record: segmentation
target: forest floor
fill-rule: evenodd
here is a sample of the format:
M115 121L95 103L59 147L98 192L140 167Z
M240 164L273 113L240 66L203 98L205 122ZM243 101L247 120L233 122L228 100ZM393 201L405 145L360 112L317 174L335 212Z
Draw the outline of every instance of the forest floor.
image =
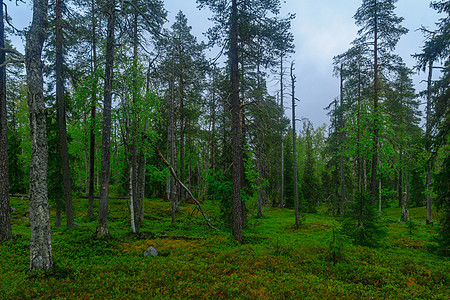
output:
M145 219L139 236L130 233L130 224L127 200L112 199L109 203L110 211L108 225L112 238L103 240L94 238L97 218L87 216L87 199L74 199L77 227L69 231L65 226L54 227L55 212L51 210L53 254L56 266L53 272L28 273L30 236L27 199L11 198L11 205L16 209L12 214L14 239L0 243L0 299L9 299L235 299L450 299L450 260L433 254L430 250L433 244L434 227L424 225L426 211L424 207L409 209L415 226L399 221L400 208L388 208L383 211L382 222L388 233L381 247L375 249L353 245L339 233L340 219L325 213L326 208L322 207L317 214L304 214L301 229L293 229L294 215L293 210L266 208L263 217L258 219L250 212L243 240L240 244L232 239L229 229L222 226L223 232L217 232L207 227L193 205L182 204L177 223L171 224L170 203L157 199L145 200ZM205 203L204 208L214 224L218 223L219 207ZM143 251L152 245L160 254L155 257L143 257Z

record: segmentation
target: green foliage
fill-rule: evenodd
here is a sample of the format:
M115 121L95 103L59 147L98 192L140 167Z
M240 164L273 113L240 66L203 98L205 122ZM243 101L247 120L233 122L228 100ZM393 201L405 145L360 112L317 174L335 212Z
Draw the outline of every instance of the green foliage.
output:
M313 150L312 132L314 129L309 121L304 123L304 128L305 154L305 158L304 165L305 165L301 182L302 182L302 186L301 190L303 201L303 210L307 212L312 213L316 212L319 195L319 180L316 176L315 167L316 169L316 161L314 157Z
M417 226L417 225L410 216L407 221L407 227L410 235L412 235L415 230L416 232Z
M284 140L284 185L285 189L284 194L284 202L286 207L290 208L294 207L294 187L293 183L294 179L293 165L292 146L292 130L290 130L289 134L285 135Z
M346 260L346 255L345 253L349 243L349 241L348 237L344 234L342 232L340 229L336 229L333 227L331 232L331 236L329 239L329 248L327 256L328 256L328 260L332 262L334 266L336 263L341 262Z
M336 229L334 243L332 229L338 227L338 221L319 210L317 214L309 214L300 230L290 229L293 211L286 209L267 209L264 218L249 217L244 243L237 243L228 235L208 229L201 217L191 205L181 204L179 222L171 225L170 204L159 199L146 199L145 217L140 235L129 234L127 200L111 199L109 225L112 239L94 239L97 219L88 219L85 214L86 199L75 200L76 222L82 225L68 231L64 226L52 230L53 252L57 268L48 272L31 274L25 272L29 263L29 229L26 225L28 202L12 197L12 206L16 208L12 215L14 238L0 244L0 292L3 299L91 298L120 299L132 297L136 299L177 299L208 298L220 299L243 298L247 299L320 298L351 299L363 298L424 299L445 299L449 291L450 276L448 272L450 260L428 253L426 245L432 231L426 226L418 226L416 235L411 236L406 233L403 225L397 222L398 208L388 209L386 215L389 235L385 242L386 247L375 249L350 245ZM143 251L151 246L155 247L162 255L152 258L142 257ZM202 204L209 217L219 208L208 203ZM413 215L422 219L426 211L422 208L413 208ZM341 254L334 264L330 257L330 249ZM50 216L54 219L54 208Z
M370 202L370 196L364 192L360 192L355 195L354 200L347 211L343 225L343 232L347 235L352 238L355 244L363 246L377 247L382 245L382 240L386 234L385 230L382 228L373 205Z
M47 133L48 153L47 176L48 199L50 204L59 209L59 211L64 210L63 201L64 196L63 188L61 162L58 131L58 125L56 121L55 114L47 114Z
M207 199L215 203L216 201L220 202L221 216L226 223L231 224L231 213L232 205L231 201L232 197L232 182L225 172L221 170L217 170L209 169L205 177L207 184L207 191L208 189Z
M26 177L24 169L20 160L21 148L21 143L19 133L16 131L10 130L10 127L8 127L8 157L9 175L10 193L26 193L27 189L26 184Z
M449 184L450 172L450 148L448 145L442 149L442 156L444 156L443 160L440 166L440 169L435 176L435 191L437 196L436 201L437 206L440 210L440 217L438 231L438 235L437 239L439 250L443 255L450 256L450 188Z

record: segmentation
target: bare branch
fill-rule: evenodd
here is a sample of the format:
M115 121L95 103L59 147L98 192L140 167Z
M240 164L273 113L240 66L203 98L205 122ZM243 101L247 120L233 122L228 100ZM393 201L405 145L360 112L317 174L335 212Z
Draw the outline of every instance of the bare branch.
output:
M163 163L168 167L174 179L179 183L182 188L186 190L186 191L193 200L198 209L201 213L206 222L209 227L218 231L220 231L219 229L212 225L202 209L199 201L194 197L192 193L177 176L175 171L173 168L167 161L164 157L159 148L155 145L154 146L158 155Z
M19 30L12 25L9 21L7 7L6 3L3 2L3 5L5 9L5 18L4 18L8 24L9 26L13 28L13 30L15 30L19 32L21 31ZM16 4L17 6L17 2L16 0Z
M18 60L12 59L14 60L8 60L1 64L0 63L0 68L6 66L7 64L16 63L25 63L25 60L22 59L21 61L20 59Z
M5 53L9 53L17 56L21 59L24 59L24 55L15 49L11 48L0 48L1 51L2 49Z

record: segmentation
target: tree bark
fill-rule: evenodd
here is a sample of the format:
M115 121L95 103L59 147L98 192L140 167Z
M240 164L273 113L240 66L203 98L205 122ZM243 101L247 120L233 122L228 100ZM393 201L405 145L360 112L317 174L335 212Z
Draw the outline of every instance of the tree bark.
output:
M293 141L293 159L294 193L295 215L295 222L294 226L298 229L300 226L299 211L299 206L297 176L297 172L296 149L296 131L295 100L296 102L295 95L295 76L293 73L294 68L294 64L292 61L290 71L291 82L292 112Z
M42 48L46 37L47 19L48 0L33 0L33 17L31 26L27 36L25 52L26 69L27 77L27 95L30 123L31 154L30 169L30 210L30 270L46 270L53 267L52 245L51 240L49 208L47 193L47 172L48 150L46 128L46 111L43 93L43 79L42 70L43 64L41 60Z
M185 131L186 123L185 125L184 106L184 83L182 71L180 71L179 76L179 85L180 105L179 110L180 108L180 117L179 115L180 123L180 143L179 147L180 161L179 171L180 177L181 182L185 183ZM179 201L180 203L184 202L185 198L185 194L184 190L180 187L179 192ZM180 64L182 61L182 54L181 50L179 54L180 56Z
M427 94L426 117L426 151L430 154L431 134L431 128L432 106L431 98L432 94L432 79L433 61L430 59L428 67L427 90ZM431 165L427 163L426 172L426 199L427 213L426 224L433 224L432 207L433 200L431 196Z
M340 141L341 145L340 154L340 184L341 188L340 193L340 200L338 206L337 214L340 215L344 206L346 199L345 181L344 146L344 142L345 136L344 132L343 103L344 92L343 89L343 67L341 64L340 71L340 102L339 109L340 107L339 115Z
M62 0L56 0L56 91L57 113L58 131L59 135L61 163L62 171L65 206L67 228L70 229L74 227L74 212L72 199L71 180L69 162L67 135L65 112L64 85L63 72L63 43L62 20Z
M102 128L103 133L102 138L102 150L101 171L100 173L101 181L99 207L99 215L96 235L102 237L109 236L108 225L107 227L108 215L108 200L109 188L110 166L110 147L111 125L112 88L113 76L114 52L115 39L114 34L115 21L116 17L115 6L116 0L109 0L107 10L108 18L107 29L106 52L105 78L104 95L103 123Z
M284 203L284 135L282 130L281 133L281 183L280 187L281 191L280 192L280 208L283 208L285 204ZM283 54L281 55L280 66L280 105L282 114L281 115L281 120L283 119L284 115L284 84L283 79L284 75L283 64Z
M97 30L95 14L95 0L92 0L91 4L92 16L92 76L91 99L91 117L90 140L89 170L89 185L88 216L92 217L94 214L93 210L94 200L94 190L95 168L95 135L96 113L97 91L98 78L97 75L97 66L96 33Z
M11 212L9 196L9 178L8 155L8 145L7 122L6 95L6 66L2 66L0 69L0 175L0 241L8 239L12 235L11 222ZM0 49L5 48L4 33L3 0L0 4ZM5 62L5 51L0 50L0 66Z
M409 195L409 171L406 171L406 176L404 184L404 191L402 196L401 211L401 219L405 221L408 220L408 213L407 206Z
M138 172L137 133L138 129L137 114L136 108L138 95L138 88L136 78L138 70L137 71L138 49L138 32L137 28L138 24L138 17L136 11L134 15L133 31L133 35L134 39L133 44L133 77L133 92L132 119L131 138L132 142L131 149L131 166L130 170L131 192L130 198L131 208L130 212L131 212L132 231L135 233L138 233L140 228L140 215L139 210L140 208L139 203L140 195L138 195Z
M232 143L233 151L232 155L233 169L233 188L232 199L233 203L232 208L232 227L233 235L236 240L241 240L243 236L243 221L241 191L241 167L243 159L242 154L242 148L240 121L240 110L239 87L238 54L238 15L237 0L232 0L231 23L231 74L232 96L231 106L232 118Z
M375 202L377 190L376 184L377 180L377 173L378 151L379 128L378 119L378 19L377 12L375 9L374 26L374 43L373 47L374 51L374 113L373 111L374 118L373 129L374 127L372 162L371 186L372 192L372 201ZM375 1L375 6L377 6L377 1Z
M176 156L175 133L175 108L174 79L175 75L174 70L174 62L172 58L172 76L170 84L171 97L170 108L170 118L168 126L168 157L170 165L175 166L176 164ZM168 199L171 203L172 212L171 215L172 219L172 223L174 223L178 212L178 199L176 191L176 183L173 177L168 174L167 181L167 195Z
M360 122L361 116L361 74L360 65L358 65L358 102L357 123L357 187L359 192L363 191L362 190L361 173L361 126Z

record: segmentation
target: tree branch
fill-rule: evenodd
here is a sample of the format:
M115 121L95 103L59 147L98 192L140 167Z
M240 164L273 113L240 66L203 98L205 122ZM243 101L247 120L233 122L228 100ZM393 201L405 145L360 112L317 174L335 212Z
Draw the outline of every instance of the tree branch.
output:
M209 227L218 231L220 231L219 229L212 225L202 209L200 203L194 196L192 193L177 176L175 171L173 168L167 161L164 157L159 148L155 145L154 146L155 150L156 149L157 153L161 160L169 169L174 179L179 183L182 188L186 190L186 191L193 200L195 203L198 209L201 213L206 222Z

